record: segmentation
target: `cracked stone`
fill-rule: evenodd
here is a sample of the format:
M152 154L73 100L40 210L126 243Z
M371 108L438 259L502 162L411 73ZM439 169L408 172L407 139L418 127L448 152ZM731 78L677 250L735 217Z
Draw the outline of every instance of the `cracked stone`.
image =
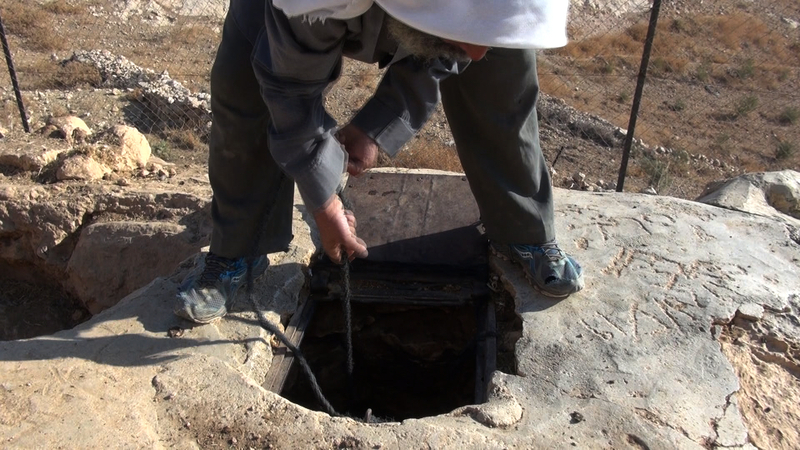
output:
M746 320L753 321L753 322L761 320L763 318L764 310L763 306L753 303L749 303L742 305L738 308L737 312L740 317Z
M748 436L747 430L744 425L740 412L737 396L732 394L729 402L726 406L725 410L716 427L717 437L715 444L725 447L741 446L746 444Z

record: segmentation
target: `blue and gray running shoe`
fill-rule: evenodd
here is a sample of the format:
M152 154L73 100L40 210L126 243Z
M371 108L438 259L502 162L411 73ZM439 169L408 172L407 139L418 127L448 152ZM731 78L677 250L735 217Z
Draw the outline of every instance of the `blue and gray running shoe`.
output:
M174 312L179 316L197 323L206 324L227 314L227 305L234 297L239 288L246 279L247 265L246 258L230 259L218 256L210 252L206 255L204 268L199 276L188 277L179 288L178 296L179 303ZM267 258L263 255L253 260L252 269L254 278L266 268Z
M497 255L506 260L510 259L520 264L527 279L531 282L532 286L544 295L561 298L580 291L584 286L582 268L577 261L560 249L557 243L553 241L542 245L515 245L492 243L492 248Z

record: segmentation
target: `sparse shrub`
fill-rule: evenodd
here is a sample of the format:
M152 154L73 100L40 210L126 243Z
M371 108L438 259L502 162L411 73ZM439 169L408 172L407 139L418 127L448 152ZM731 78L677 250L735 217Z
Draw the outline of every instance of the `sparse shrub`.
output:
M751 59L746 59L742 64L736 71L736 76L740 79L749 79L754 75L755 71L754 61Z
M627 33L630 36L636 41L643 43L645 41L648 29L649 23L646 21L641 21L628 28Z
M626 104L629 102L630 98L630 94L626 92L622 92L618 94L616 101L621 104Z
M796 151L794 142L790 141L779 141L776 148L775 153L775 158L780 161L785 160L790 158L794 155Z
M168 142L164 140L161 140L151 145L152 154L157 157L169 162L173 159L173 152Z
M709 78L709 74L708 65L704 63L699 66L698 67L696 72L695 75L698 80L702 82L707 82Z
M677 99L677 100L669 105L669 109L676 112L680 112L686 109L686 105L685 101L681 99Z
M664 161L646 154L643 154L644 157L638 160L638 164L646 175L648 184L654 188L660 193L670 186L672 182L670 174L670 161Z
M69 89L89 85L87 86L97 87L101 86L103 80L101 75L99 69L92 65L73 61L63 64L59 64L57 69L55 83L59 85L61 89Z
M681 178L685 178L685 176L694 171L692 165L691 155L687 150L681 149L675 149L670 155L670 160L667 165L666 169L670 174L674 174ZM669 179L667 181L670 185L673 180Z
M670 28L672 31L680 33L686 31L687 25L685 21L681 18L675 18L672 22Z
M613 73L615 69L613 63L609 61L604 61L600 68L600 72L604 74L611 74Z
M671 153L672 158L679 162L683 164L688 164L691 160L689 152L683 149L679 149L674 151Z
M729 153L729 149L727 147L729 140L730 142L731 136L727 133L724 132L717 135L710 147L711 149L715 150L720 153Z
M747 115L758 107L759 101L757 96L751 95L742 98L736 103L734 116L737 118L742 117Z
M668 63L664 58L660 57L655 57L657 58L652 59L650 63L650 69L653 73L657 73L662 74L667 72L668 67Z
M795 107L786 107L781 113L778 118L779 122L783 124L795 124L800 116L800 110Z
M203 143L202 141L192 129L169 129L164 132L167 139L173 144L179 148L187 150L196 150L202 147Z
M678 74L683 73L688 65L688 60L681 58L671 58L659 56L652 59L650 63L650 68L654 74L663 75L670 73Z
M787 69L782 69L778 74L778 81L783 82L784 82L788 80L790 75L791 75L791 70Z

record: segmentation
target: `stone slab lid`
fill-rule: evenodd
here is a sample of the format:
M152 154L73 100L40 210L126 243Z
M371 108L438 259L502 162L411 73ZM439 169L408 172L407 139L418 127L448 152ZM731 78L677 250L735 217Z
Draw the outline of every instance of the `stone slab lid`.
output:
M487 239L480 229L479 212L465 176L436 174L369 172L359 177L350 177L344 190L344 195L358 219L358 234L367 244L369 251L368 261L431 265L460 266L468 267L487 264Z

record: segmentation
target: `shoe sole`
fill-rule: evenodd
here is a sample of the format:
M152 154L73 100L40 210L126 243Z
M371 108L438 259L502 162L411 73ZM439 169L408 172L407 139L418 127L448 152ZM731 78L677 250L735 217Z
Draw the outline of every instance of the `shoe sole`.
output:
M223 306L222 310L212 316L204 317L200 318L196 317L192 317L192 314L188 312L183 308L177 309L173 311L175 315L183 319L199 324L208 324L227 315L227 308Z
M529 273L524 268L523 264L514 259L509 257L495 249L494 247L490 246L490 249L493 255L505 261L509 261L522 269L522 273L530 285L539 293L547 297L563 299L581 290L582 287L573 292L565 294L556 294L546 291L537 284Z
M173 311L175 315L183 319L199 324L208 324L227 315L227 307L223 306L221 310L211 316L200 318L193 317L191 313L184 308L180 308ZM246 280L247 270L242 273L232 276L230 280L230 286L235 286L229 295L228 301L232 301L235 297L242 283ZM265 256L264 259L254 265L252 269L254 279L263 274L268 266L268 260ZM186 279L181 286L191 284L190 278ZM180 292L177 297L182 298Z

